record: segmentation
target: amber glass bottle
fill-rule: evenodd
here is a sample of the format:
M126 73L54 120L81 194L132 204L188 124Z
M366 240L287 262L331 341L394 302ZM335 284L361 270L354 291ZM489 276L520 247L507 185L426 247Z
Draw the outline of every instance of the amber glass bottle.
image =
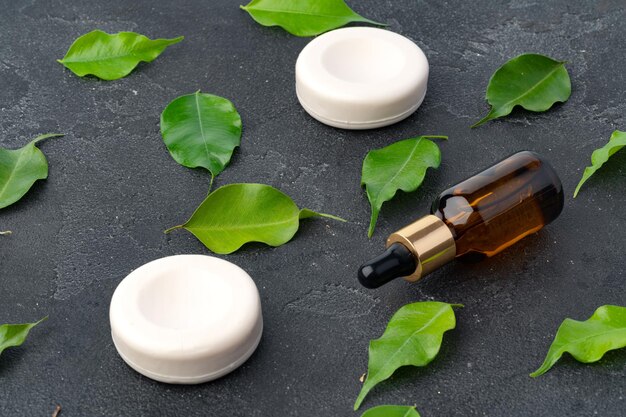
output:
M533 152L523 151L515 154L441 193L433 203L430 215L424 217L392 234L387 241L388 248L384 253L361 266L358 277L361 283L368 288L375 288L399 276L403 276L410 281L415 281L456 257L471 260L478 260L495 255L524 237L537 231L555 219L562 211L564 199L561 183L556 173L545 159Z

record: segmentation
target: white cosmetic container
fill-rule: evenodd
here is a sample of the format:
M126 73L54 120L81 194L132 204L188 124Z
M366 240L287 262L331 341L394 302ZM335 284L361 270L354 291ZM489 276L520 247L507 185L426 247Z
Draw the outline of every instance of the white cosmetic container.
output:
M201 255L179 255L163 258L147 263L134 271L121 281L114 293L110 307L110 319L113 341L122 359L135 370L148 377L165 383L192 384L213 380L234 370L250 357L259 343L263 327L260 298L257 288L248 274L236 265L218 258Z
M422 51L414 42L389 30L365 27L349 27L328 32L312 40L301 52L296 63L296 92L301 105L314 118L330 126L347 129L370 129L389 125L404 119L414 113L421 104L426 94L429 69L427 58Z

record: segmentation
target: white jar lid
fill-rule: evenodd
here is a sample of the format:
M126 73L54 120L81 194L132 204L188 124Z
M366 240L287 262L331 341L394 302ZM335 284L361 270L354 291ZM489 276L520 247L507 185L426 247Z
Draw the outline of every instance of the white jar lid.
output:
M429 68L426 56L414 42L398 34L382 29L363 27L351 27L328 32L312 40L301 52L296 63L296 90L300 103L309 114L321 122L331 126L349 129L369 129L393 124L411 115L421 104L426 93Z
M112 297L110 308L110 319L113 341L118 352L125 362L141 374L161 382L187 384L200 383L215 379L235 369L251 356L260 341L263 326L259 293L253 281L247 273L232 263L218 258L201 255L178 255L163 258L147 263L131 273L119 284Z

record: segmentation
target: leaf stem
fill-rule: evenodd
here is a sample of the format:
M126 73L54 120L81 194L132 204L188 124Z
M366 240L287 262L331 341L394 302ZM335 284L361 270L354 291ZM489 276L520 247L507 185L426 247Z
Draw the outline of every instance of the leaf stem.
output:
M304 219L312 217L322 217L331 219L343 222L347 222L347 220L340 217L328 214L323 213L319 213L309 209L304 208L300 210L299 218Z
M368 230L368 238L371 238L373 235L377 221L379 214L379 213L377 210L376 212L372 211L370 222Z
M422 135L422 137L430 139L440 139L447 140L448 138L448 136L442 135Z
M181 224L181 225L174 226L165 230L164 233L165 234L169 234L171 231L182 228L185 226Z
M482 118L482 119L470 126L472 129L481 125L497 117L492 116L495 114L495 113L493 108L491 108L488 114Z
M340 217L329 214L323 213L317 213L318 216L321 217L327 218L342 222L347 222L349 221L345 219Z
M46 134L43 134L38 136L30 142L34 144L35 144L43 140L50 138L56 137L60 137L64 136L64 134L56 133L50 133Z
M11 235L12 233L12 231L8 230L6 231L0 231L0 235Z
M213 184L215 177L211 171L211 177L209 185L208 193L206 194L211 194Z

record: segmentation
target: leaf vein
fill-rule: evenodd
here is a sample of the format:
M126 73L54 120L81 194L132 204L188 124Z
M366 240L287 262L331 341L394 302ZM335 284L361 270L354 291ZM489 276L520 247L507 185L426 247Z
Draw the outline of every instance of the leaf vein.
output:
M414 336L422 331L429 326L438 318L446 312L446 308L438 310L440 311L438 312L419 328L412 332L410 336L406 338L406 340L400 346L383 364L379 369L385 368L396 356L411 340ZM421 348L424 353L426 352L420 340L416 339ZM376 372L372 377L372 378L379 373L380 372Z
M536 89L536 88L544 82L557 71L562 67L562 64L560 64L552 70L544 77L529 89L517 97L513 99L512 99L506 103L498 106L500 108L508 106L518 101L526 96Z
M202 121L200 108L199 97L199 92L196 92L195 97L196 111L198 118L198 122L206 154L210 162L211 159L211 155L209 151L207 142Z
M422 139L421 136L418 141L416 141L412 150L402 165L397 171L391 179L387 182L385 184L381 189L377 196L377 201L379 197L381 195L382 195L384 190L399 176L409 163L410 162L418 147L419 143L421 143Z
M247 8L244 10L251 11L256 11L272 13L279 14L290 14L310 16L318 17L335 18L354 18L363 19L367 21L370 21L354 12L352 14L340 15L334 15L314 13L304 11L290 10L285 10L269 9L263 8L256 7L252 8Z

